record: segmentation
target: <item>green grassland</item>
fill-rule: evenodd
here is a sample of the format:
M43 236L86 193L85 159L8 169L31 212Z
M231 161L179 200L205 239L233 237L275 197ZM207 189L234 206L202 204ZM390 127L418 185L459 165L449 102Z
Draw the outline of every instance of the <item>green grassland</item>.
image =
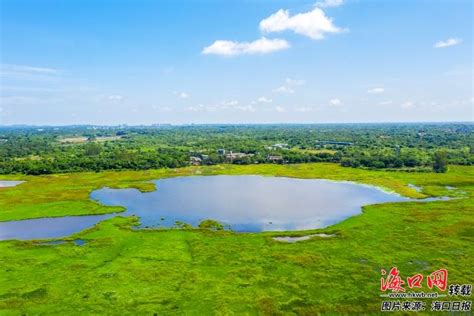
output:
M64 240L85 239L87 244L78 246L71 242L59 245L39 245L34 241L0 241L0 314L179 314L192 315L215 314L285 314L311 315L320 314L358 314L377 313L380 309L380 269L396 266L404 277L418 273L426 275L442 267L449 270L449 283L474 283L474 275L472 271L474 228L474 167L451 166L447 174L369 171L322 164L237 166L233 165L138 171L66 174L34 177L1 175L0 179L22 179L28 181L18 187L0 189L0 221L51 216L94 214L113 212L120 208L106 207L89 200L88 195L92 190L105 186L118 188L135 187L144 191L156 189L147 180L173 176L228 174L249 174L342 180L371 184L414 198L447 195L460 198L447 201L395 203L366 206L361 214L324 229L310 231L336 234L333 238L316 238L293 244L277 243L271 238L282 233L239 234L227 231L218 232L197 229L133 230L139 219L132 217L115 217ZM408 182L424 188L420 194L407 186ZM303 235L307 232L288 232L288 235ZM446 190L447 185L457 189ZM424 291L429 291L424 282Z

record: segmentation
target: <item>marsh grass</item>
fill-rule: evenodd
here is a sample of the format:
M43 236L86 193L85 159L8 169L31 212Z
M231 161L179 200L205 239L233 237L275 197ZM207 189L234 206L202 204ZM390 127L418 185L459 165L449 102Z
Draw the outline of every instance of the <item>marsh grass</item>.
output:
M135 217L115 217L68 238L88 240L83 246L68 243L51 246L37 246L35 241L0 241L0 314L155 314L217 315L236 314L287 315L344 314L377 314L380 309L380 270L397 266L403 277L419 273L426 275L441 267L449 270L449 283L474 283L473 263L473 200L474 184L472 167L451 167L447 174L368 171L344 168L329 163L285 166L270 165L250 166L220 166L139 172L113 172L59 175L39 177L1 177L27 180L23 185L0 191L0 212L2 220L49 216L98 213L116 211L87 199L90 191L102 187L136 187L142 190L151 190L154 186L144 181L169 176L200 174L254 174L344 180L376 185L413 198L444 195L456 196L458 191L465 191L464 198L426 203L408 202L365 206L362 213L325 229L285 233L285 237L320 233L335 234L334 238L315 238L291 244L274 241L272 237L281 236L283 232L274 232L238 234L225 230L198 229L136 230L139 219ZM407 187L407 182L423 187L421 194ZM445 185L454 186L457 190L447 190ZM430 301L426 300L429 311Z

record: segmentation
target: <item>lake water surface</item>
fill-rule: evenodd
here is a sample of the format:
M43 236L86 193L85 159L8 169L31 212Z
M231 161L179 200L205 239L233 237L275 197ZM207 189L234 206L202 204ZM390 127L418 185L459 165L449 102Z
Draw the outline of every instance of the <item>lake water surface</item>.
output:
M192 176L162 179L155 181L157 190L152 192L143 193L136 189L115 189L105 188L91 192L91 198L106 205L123 206L127 208L126 212L117 214L125 216L135 215L140 217L141 227L172 227L178 221L197 226L203 219L213 219L229 225L234 231L245 232L300 230L322 228L338 222L361 212L361 207L369 204L405 201L410 200L399 195L385 192L375 187L348 182L340 182L316 179L301 179L278 177L248 176ZM74 216L5 222L0 222L0 240L11 239L35 239L64 237L80 231L116 214L106 215Z

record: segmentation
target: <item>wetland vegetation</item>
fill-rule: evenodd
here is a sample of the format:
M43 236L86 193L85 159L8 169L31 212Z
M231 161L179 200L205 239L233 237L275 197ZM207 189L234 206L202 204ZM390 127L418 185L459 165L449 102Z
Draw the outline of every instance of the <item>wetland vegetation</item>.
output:
M102 205L88 198L91 191L104 187L136 188L146 193L155 189L153 179L190 175L256 175L343 180L374 185L413 198L432 196L460 197L455 199L425 203L409 202L370 205L363 208L363 213L323 229L284 232L240 233L219 229L209 224L178 229L136 229L140 218L119 216L101 222L94 227L65 238L57 244L45 244L41 241L0 241L0 311L4 314L66 314L77 313L190 314L215 313L306 314L331 313L336 314L377 312L380 308L380 270L397 266L404 275L427 274L441 267L448 268L450 282L474 283L474 276L470 268L473 258L473 218L474 168L469 166L450 166L447 173L386 171L345 168L333 163L286 164L192 166L184 168L135 171L86 172L37 176L19 175L4 175L1 179L26 181L20 186L0 189L0 217L2 221L55 216L97 214L123 211L122 207ZM281 242L272 238L282 236L301 237L312 234L335 235L330 238L316 237L292 243ZM408 184L421 188L420 193ZM85 241L80 246L75 240Z
M474 282L474 158L472 1L308 0L158 1L0 0L0 316L72 315L221 316L319 316L399 314L472 313L472 286Z

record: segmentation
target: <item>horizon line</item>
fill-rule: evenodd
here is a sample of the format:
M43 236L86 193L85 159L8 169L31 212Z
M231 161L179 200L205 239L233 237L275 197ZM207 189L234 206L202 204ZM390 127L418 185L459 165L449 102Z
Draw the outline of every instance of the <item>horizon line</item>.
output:
M0 124L0 128L13 127L82 127L132 127L143 127L166 126L182 127L183 126L219 126L226 125L230 126L259 125L347 125L360 124L364 125L375 124L457 124L474 124L474 121L385 121L381 122L323 122L301 123L290 122L258 123L162 123L140 124L118 123L120 124L95 124L89 123L67 124L9 124L8 125Z

